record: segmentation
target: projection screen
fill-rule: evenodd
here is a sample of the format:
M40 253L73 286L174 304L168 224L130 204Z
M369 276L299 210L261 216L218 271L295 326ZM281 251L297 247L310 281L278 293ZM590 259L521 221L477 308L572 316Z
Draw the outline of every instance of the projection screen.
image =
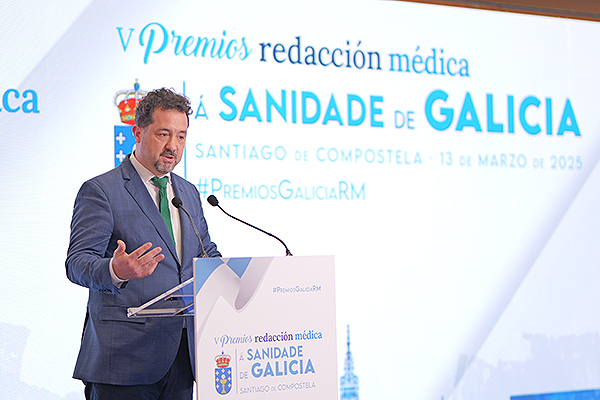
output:
M213 193L228 212L282 238L295 255L335 255L336 278L338 376L343 375L349 340L361 399L496 399L552 393L576 396L600 389L600 268L599 230L600 172L597 165L600 149L598 55L593 44L600 42L600 25L590 22L389 1L128 1L9 1L0 3L0 123L7 168L0 176L2 190L0 238L4 252L0 285L0 392L3 398L83 399L83 384L71 378L79 347L88 291L67 281L64 267L73 202L81 183L112 168L132 149L131 127L122 121L118 104L129 92L171 87L190 98L192 106L185 156L175 171L198 187L213 240L225 257L284 256L280 243L232 220L207 204L206 197Z

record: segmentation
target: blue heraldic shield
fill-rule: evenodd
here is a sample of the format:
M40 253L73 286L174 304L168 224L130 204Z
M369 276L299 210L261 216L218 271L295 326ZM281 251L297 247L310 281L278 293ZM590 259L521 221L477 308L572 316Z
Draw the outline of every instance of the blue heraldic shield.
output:
M222 354L214 358L217 364L217 368L215 368L215 388L217 392L222 395L228 394L232 387L232 368L228 366L231 359L229 355Z
M216 380L215 388L217 392L222 395L227 394L230 392L232 385L232 375L231 366L226 368L215 368L215 382Z

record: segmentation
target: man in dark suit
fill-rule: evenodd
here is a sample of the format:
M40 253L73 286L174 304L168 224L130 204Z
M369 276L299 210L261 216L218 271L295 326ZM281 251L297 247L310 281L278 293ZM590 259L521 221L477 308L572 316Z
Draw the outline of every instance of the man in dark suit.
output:
M158 89L147 94L136 107L136 124L133 128L137 148L118 167L83 184L77 196L72 217L70 242L66 262L67 277L73 282L90 289L87 312L81 346L73 377L86 383L85 395L89 399L192 399L194 362L193 319L189 317L127 318L127 308L138 306L192 277L192 259L201 255L201 247L187 218L171 205L172 197L179 197L194 221L208 255L212 257L221 256L210 238L196 187L170 171L182 160L191 109L188 99L167 89Z

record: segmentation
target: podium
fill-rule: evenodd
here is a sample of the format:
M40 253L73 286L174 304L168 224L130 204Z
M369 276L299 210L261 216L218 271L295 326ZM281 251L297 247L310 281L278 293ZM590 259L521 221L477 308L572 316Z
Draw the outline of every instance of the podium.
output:
M196 383L198 399L270 399L305 399L309 397L334 400L338 398L338 390L334 260L333 256L297 256L291 257L217 258L194 258L194 277L141 306L128 309L128 317L172 317L194 314L195 327ZM183 296L185 305L169 308L167 299ZM181 294L189 291L193 285L193 294Z

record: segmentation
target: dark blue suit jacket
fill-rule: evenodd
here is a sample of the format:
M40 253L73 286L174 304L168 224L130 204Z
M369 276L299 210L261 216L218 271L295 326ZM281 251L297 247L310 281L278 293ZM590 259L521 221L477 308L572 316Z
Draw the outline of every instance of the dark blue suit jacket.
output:
M123 385L152 384L161 379L171 366L178 350L185 318L187 318L191 365L194 370L194 344L193 319L189 317L169 317L129 319L126 314L127 308L139 306L192 276L192 259L201 255L201 248L186 215L180 210L183 261L179 260L173 242L155 203L128 157L120 166L83 184L76 198L71 226L71 235L66 264L67 277L73 282L89 289L87 314L81 346L74 373L74 378L89 382ZM128 253L149 242L162 248L165 259L159 263L152 275L129 281L125 287L118 289L113 285L109 270L109 262L120 238L126 243ZM203 241L207 254L212 257L220 256L215 244L211 242L197 189L190 183L175 174L170 174L175 195L181 199L185 208L191 215Z

